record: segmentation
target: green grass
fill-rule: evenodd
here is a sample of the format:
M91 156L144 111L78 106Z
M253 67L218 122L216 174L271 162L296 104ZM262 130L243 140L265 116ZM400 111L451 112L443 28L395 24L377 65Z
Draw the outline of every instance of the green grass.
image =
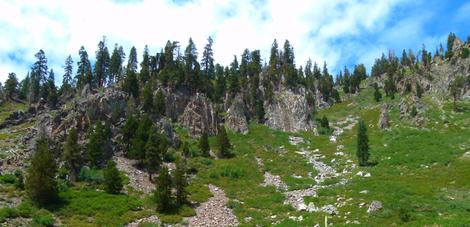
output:
M117 226L122 225L146 214L146 211L135 211L144 204L136 197L121 194L119 195L114 195L103 192L96 191L95 189L85 189L79 190L75 189L71 189L60 193L62 204L54 211L66 225L73 226Z
M444 101L441 106L429 94L420 99L425 106L425 125L419 128L411 117L400 119L398 105L402 98L411 99L410 95L398 96L394 100L385 96L381 102L374 102L372 88L364 88L361 93L323 110L317 111L317 117L327 116L331 123L343 120L350 115L364 119L368 130L371 159L377 165L357 168L348 176L349 182L345 185L337 185L340 178L327 179L321 184L329 187L317 190L318 197L304 197L306 203L312 202L318 207L344 200L348 201L345 206L338 207L340 215L330 217L330 222L336 225L345 224L346 220L357 220L364 226L431 226L435 224L441 226L464 226L470 222L470 159L463 159L462 154L470 150L470 102L459 101L459 112L452 111L452 102ZM249 124L249 133L245 135L228 133L236 155L229 159L212 159L198 156L197 140L189 137L186 130L175 125L176 132L189 143L192 156L188 162L191 173L196 174L188 188L189 200L202 204L212 196L207 185L212 184L223 189L229 199L228 206L232 208L242 226L311 226L324 221L325 214L320 212L310 213L296 210L284 204L285 196L273 187L262 187L264 170L281 177L291 190L309 188L316 182L307 175L316 176L316 172L303 156L297 153L301 148L312 150L317 149L326 157L322 160L339 171L347 167L346 160L350 158L356 165L356 126L339 136L337 143L330 142L328 135L315 136L310 132L286 133L273 130L258 124ZM63 204L51 212L66 226L120 226L134 219L155 214L165 223L179 223L185 217L195 214L193 207L185 206L168 214L156 214L152 195L143 198L139 195L111 195L90 187L75 187L60 193ZM32 217L38 212L36 208L25 203L11 210L0 209L0 220L18 215ZM390 105L391 130L382 130L377 127L381 107L385 102ZM384 208L374 214L367 214L367 205L374 200L382 201ZM306 142L295 147L288 143L289 136L301 136ZM0 194L16 196L12 185L1 186ZM336 156L337 145L343 145L345 156ZM359 171L371 173L372 177L364 178L354 175ZM216 137L210 137L210 144L213 151L217 150ZM0 131L0 142L7 140L10 135ZM289 216L303 216L301 223L291 220ZM259 167L255 158L260 158L265 165ZM367 194L359 193L367 189ZM245 221L249 216L252 221Z

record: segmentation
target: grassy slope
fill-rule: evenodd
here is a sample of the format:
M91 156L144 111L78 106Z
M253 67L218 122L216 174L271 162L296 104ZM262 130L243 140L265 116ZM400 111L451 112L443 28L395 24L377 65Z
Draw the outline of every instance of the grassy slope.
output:
M441 110L429 97L422 98L428 109L426 113L426 129L417 129L411 120L400 120L397 108L399 100L383 100L395 106L391 110L392 129L388 131L378 130L377 125L381 103L374 103L371 89L365 89L361 94L325 110L318 111L318 116L326 115L333 122L344 119L348 115L360 116L367 122L371 151L371 159L379 163L373 167L362 167L354 171L362 170L373 174L370 178L353 177L348 185L319 190L319 198L306 198L306 201L314 201L317 206L334 203L338 196L353 199L346 206L339 208L340 216L331 217L332 222L338 224L346 222L344 216L349 211L348 220L358 220L363 225L415 225L420 226L428 224L454 225L470 223L470 161L459 157L470 148L470 112L452 113L450 103L445 103ZM205 185L213 184L222 188L230 199L229 205L234 211L242 225L251 226L258 224L265 226L275 222L282 226L309 226L323 222L325 214L301 212L283 204L285 196L271 187L261 187L264 170L280 176L290 189L307 188L315 182L307 177L308 171L315 175L314 169L296 152L299 148L288 144L289 135L301 136L311 144L300 145L312 149L318 148L326 157L326 163L335 157L336 145L341 144L345 146L344 152L355 162L356 127L344 133L339 139L337 144L330 143L327 136L316 136L306 132L293 134L274 131L260 125L252 124L247 135L229 133L236 154L234 158L226 160L214 160L198 157L190 159L189 164L198 171L189 188L191 200L202 202L210 198L210 193ZM148 199L143 201L136 196L119 195L113 196L85 189L74 188L62 193L65 202L62 207L54 212L63 223L83 225L121 225L137 217L149 215L151 211L131 211L139 206L153 210ZM374 199L383 202L385 208L373 215L368 215L365 207L360 208L359 204L363 202L367 204ZM293 222L288 216L301 216L305 219L301 222ZM255 157L261 158L264 162L264 169L258 167ZM197 150L195 140L190 140L192 151ZM211 148L215 148L215 138L210 138ZM277 153L276 149L283 146L286 152ZM293 174L303 176L302 180L292 177ZM470 103L462 103L462 107L470 108ZM360 194L361 190L368 190L369 194ZM443 116L448 122L447 127L443 124ZM253 219L249 222L244 221L247 216ZM178 133L185 134L184 130L179 129Z
M339 196L353 199L346 206L339 208L341 217L332 217L332 223L345 223L344 213L351 212L346 220L357 220L364 225L418 225L433 224L452 225L470 223L470 160L464 160L460 157L470 146L470 112L452 113L450 104L446 103L442 110L428 97L424 97L423 101L428 108L425 114L427 124L424 129L417 128L411 119L399 119L398 106L399 98L392 100L386 98L382 103L374 103L372 89L365 89L361 94L331 108L319 111L318 116L326 115L332 123L349 115L360 116L367 122L371 151L371 160L379 162L375 167L363 167L356 169L372 173L371 178L362 178L354 176L349 184L319 191L319 198L307 198L307 201L315 201L317 205L332 204ZM201 184L211 183L223 188L232 200L230 204L243 224L244 217L253 217L252 221L244 224L251 225L258 224L267 225L281 219L280 225L310 225L323 222L324 214L318 213L297 212L283 204L283 195L272 188L265 188L258 185L263 181L262 173L257 167L254 157L261 157L265 162L265 169L282 177L291 189L307 187L310 181L296 182L289 177L293 174L304 176L313 169L306 164L304 159L294 152L296 149L288 144L288 133L275 132L261 125L251 125L249 135L230 135L238 156L230 160L216 160L201 171L195 181ZM326 157L326 161L333 159L337 144L345 145L344 151L355 161L356 137L356 126L351 131L346 130L335 145L330 143L327 136L314 136L310 133L296 133L311 141L310 149L318 148ZM381 131L377 126L381 105L384 101L394 106L390 113L392 125L391 131ZM366 213L367 207L359 207L360 202L368 204L373 200L383 201L384 209L371 216ZM213 173L223 171L224 167L243 173L238 177L218 177ZM274 147L285 146L288 152L282 156L265 150L266 144ZM290 216L303 216L304 222L296 223L286 219ZM446 128L441 118L445 114L449 122ZM368 190L369 194L359 194L363 190ZM470 106L468 102L460 105Z

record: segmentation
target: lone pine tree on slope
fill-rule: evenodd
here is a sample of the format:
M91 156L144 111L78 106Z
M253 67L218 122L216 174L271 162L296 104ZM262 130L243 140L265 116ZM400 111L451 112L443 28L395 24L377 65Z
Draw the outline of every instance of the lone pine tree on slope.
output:
M357 155L360 167L361 166L365 166L368 164L368 160L370 155L369 153L369 149L367 131L366 125L363 120L360 120L358 130Z

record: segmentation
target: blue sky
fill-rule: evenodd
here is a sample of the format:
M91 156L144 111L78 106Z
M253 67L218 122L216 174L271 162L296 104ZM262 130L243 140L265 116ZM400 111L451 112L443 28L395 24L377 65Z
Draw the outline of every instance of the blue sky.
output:
M179 40L183 50L190 36L194 39L200 54L208 36L213 36L216 63L229 64L234 54L240 55L245 48L261 50L263 59L269 59L269 50L274 37L282 44L288 38L294 47L297 65L304 65L309 58L321 64L326 61L331 72L336 73L345 66L351 67L358 63L364 63L369 70L374 60L390 48L400 55L403 48L417 50L423 43L432 52L441 43L445 45L447 36L452 30L462 39L466 39L470 34L470 1L452 0L385 0L381 1L369 0L311 0L307 1L255 0L119 0L109 1L87 0L82 1L14 0L0 0L0 32L0 82L4 82L9 72L15 72L19 78L23 78L34 61L34 54L40 49L44 50L49 61L49 67L53 68L60 82L65 58L70 54L75 62L78 58L78 49L84 45L93 61L97 44L103 35L107 36L108 46L111 50L115 42L123 45L127 53L133 44L137 49L140 56L145 45L149 45L151 54L157 53L168 40Z

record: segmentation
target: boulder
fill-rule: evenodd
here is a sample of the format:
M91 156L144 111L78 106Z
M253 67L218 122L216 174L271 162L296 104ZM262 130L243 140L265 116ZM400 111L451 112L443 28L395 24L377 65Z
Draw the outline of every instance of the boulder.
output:
M227 111L227 113L225 119L225 123L228 128L235 132L244 134L248 133L248 124L245 113L246 107L245 109L245 104L241 95L237 95L232 101L231 105L230 106Z
M291 132L298 131L307 130L311 130L314 128L314 124L311 119L312 107L309 106L307 102L305 89L301 88L296 91L289 90L285 90L278 92L274 93L274 99L272 103L265 103L266 121L267 126L273 129Z
M218 123L216 114L213 106L209 99L203 94L198 93L194 96L193 96L185 108L180 120L183 127L187 128L190 136L192 137L196 137L200 136L203 132L207 132L210 135L216 135Z
M82 98L85 98L92 94L92 90L89 84L86 84L83 88L80 94Z
M372 201L367 210L367 213L373 213L381 209L382 209L383 206L381 202L376 200Z
M388 111L388 105L386 104L384 104L381 109L380 118L378 124L379 128L384 129L386 129L390 127Z

